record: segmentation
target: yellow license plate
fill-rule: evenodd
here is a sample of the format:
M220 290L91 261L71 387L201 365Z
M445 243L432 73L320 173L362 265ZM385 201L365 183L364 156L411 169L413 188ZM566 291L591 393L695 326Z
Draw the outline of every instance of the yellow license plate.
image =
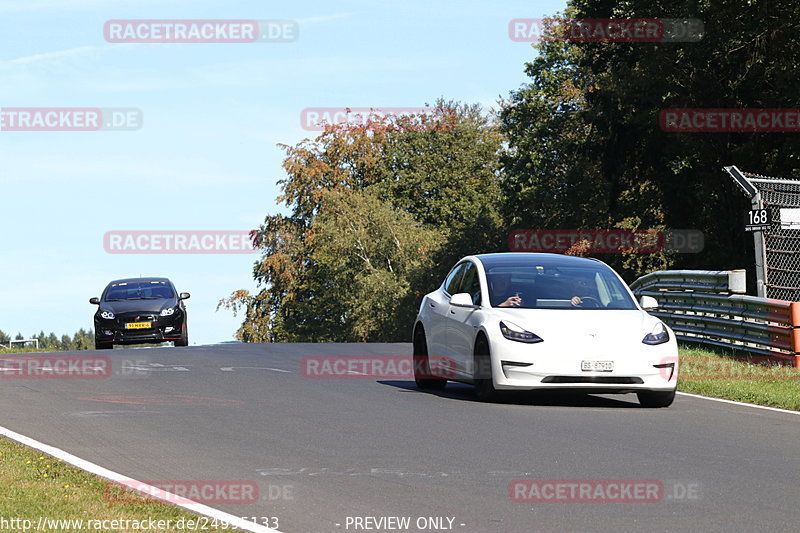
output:
M136 323L127 323L126 325L126 329L147 329L151 328L151 322L138 322Z

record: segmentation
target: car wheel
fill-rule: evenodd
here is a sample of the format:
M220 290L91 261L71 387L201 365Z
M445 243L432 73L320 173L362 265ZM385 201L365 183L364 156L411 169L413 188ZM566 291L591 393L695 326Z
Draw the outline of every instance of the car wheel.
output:
M661 392L637 392L637 396L642 407L651 408L657 408L668 407L673 403L675 396L675 391Z
M417 328L414 335L413 344L413 363L415 382L418 387L423 389L438 390L442 390L446 385L448 379L437 378L431 377L430 365L427 348L427 344L423 328Z
M113 349L113 343L100 343L96 341L95 344L95 348L96 350L100 350Z
M476 344L474 354L474 380L476 389L476 393L479 400L489 402L496 400L498 395L493 383L493 376L489 346L485 338L481 337Z
M177 347L185 347L189 345L188 333L188 329L185 325L184 327L183 334L182 334L180 339L174 341L174 345Z

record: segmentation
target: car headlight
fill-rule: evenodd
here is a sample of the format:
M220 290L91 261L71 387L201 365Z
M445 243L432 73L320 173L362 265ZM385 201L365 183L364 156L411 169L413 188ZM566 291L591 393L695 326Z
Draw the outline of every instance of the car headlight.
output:
M510 322L505 322L501 321L499 325L501 332L506 339L526 343L534 343L543 342L543 339L535 334L524 329Z
M642 342L649 345L656 345L668 342L670 337L668 331L666 327L662 322L658 322L648 334L643 338Z
M106 319L114 319L115 317L114 313L110 311L105 310L100 313L101 318Z
M177 308L168 308L161 311L160 316L164 317L166 316L170 316L175 313L176 309Z

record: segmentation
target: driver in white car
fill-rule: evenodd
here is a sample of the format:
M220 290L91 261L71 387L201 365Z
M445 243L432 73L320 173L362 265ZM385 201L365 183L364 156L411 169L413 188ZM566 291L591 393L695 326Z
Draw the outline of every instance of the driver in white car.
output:
M592 289L589 280L583 278L579 278L574 285L574 294L583 294L583 297L576 295L571 298L571 306L581 306L584 302L583 298L591 298L595 300L597 299L592 295Z
M494 301L498 301L502 299L504 295L508 295L511 291L511 273L498 273L491 276L493 306L498 307L520 307L523 302L519 292L516 292L512 295L508 296L500 303L495 304Z

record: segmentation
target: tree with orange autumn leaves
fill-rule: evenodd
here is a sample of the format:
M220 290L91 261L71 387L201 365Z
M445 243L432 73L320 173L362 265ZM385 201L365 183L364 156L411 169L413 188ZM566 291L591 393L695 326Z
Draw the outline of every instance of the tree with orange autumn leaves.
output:
M288 177L282 181L280 201L292 209L290 215L270 215L251 235L262 254L253 271L260 292L236 291L219 305L244 314L244 321L236 336L245 342L350 341L404 341L422 295L433 290L452 263L463 255L486 251L487 245L501 251L505 245L499 213L500 197L497 162L502 143L495 121L475 107L439 101L431 114L396 117L371 116L366 124L330 126L314 140L305 140L294 146L281 145L287 153L283 165Z

